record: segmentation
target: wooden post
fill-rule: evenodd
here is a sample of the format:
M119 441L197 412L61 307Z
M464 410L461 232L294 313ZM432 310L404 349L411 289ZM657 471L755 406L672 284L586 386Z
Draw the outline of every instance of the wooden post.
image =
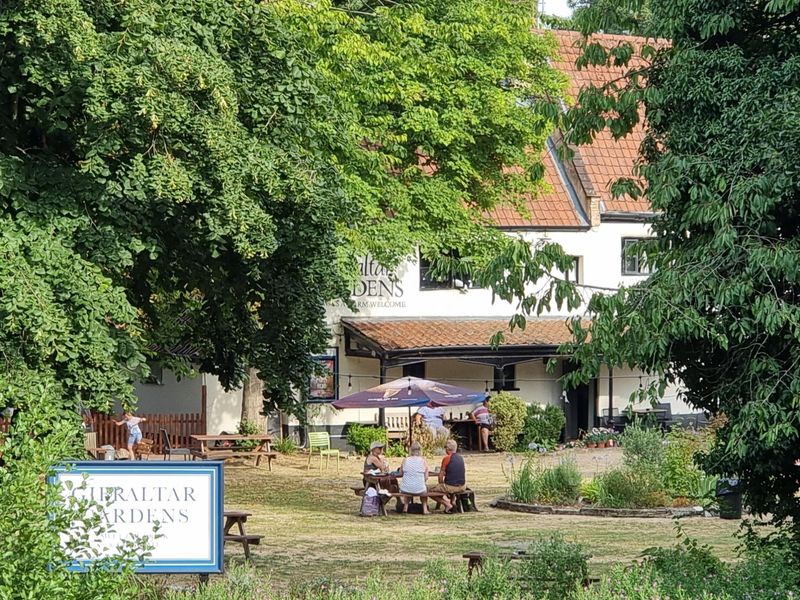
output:
M206 373L202 373L201 378L201 434L207 434L207 392Z
M380 379L379 383L382 384L386 382L386 378L387 368L383 358L381 358L380 361L379 371ZM379 408L378 424L381 428L385 426L385 408Z
M612 430L614 425L613 414L613 368L609 365L609 374L608 395L609 393L608 406L609 414L607 424Z

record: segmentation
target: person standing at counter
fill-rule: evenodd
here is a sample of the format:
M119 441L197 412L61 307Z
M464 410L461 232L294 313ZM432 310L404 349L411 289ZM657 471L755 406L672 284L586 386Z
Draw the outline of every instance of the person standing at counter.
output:
M489 405L490 397L487 395L483 402L470 414L470 418L478 425L482 442L482 447L484 452L489 452L489 434L493 427L494 419L489 410Z

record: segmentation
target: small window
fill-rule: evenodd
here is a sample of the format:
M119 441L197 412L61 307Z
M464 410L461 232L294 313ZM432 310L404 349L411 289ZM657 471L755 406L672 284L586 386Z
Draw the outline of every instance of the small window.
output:
M494 380L493 391L511 391L518 390L515 384L516 377L515 372L516 365L511 364L500 367L494 367Z
M426 362L417 362L414 363L403 365L402 377L414 377L424 379L426 371Z
M434 276L431 262L420 255L419 261L420 269L420 290L462 289L476 289L480 287L466 276L452 272L440 277ZM453 258L458 258L458 253L454 251L449 254Z
M573 283L578 284L582 283L582 277L581 268L582 264L581 257L572 257L573 261L573 266L564 273L564 279Z
M622 238L622 275L647 275L651 273L651 269L641 248L641 244L639 244L647 238Z
M163 367L158 362L154 361L147 361L150 373L145 379L143 383L153 385L163 385Z

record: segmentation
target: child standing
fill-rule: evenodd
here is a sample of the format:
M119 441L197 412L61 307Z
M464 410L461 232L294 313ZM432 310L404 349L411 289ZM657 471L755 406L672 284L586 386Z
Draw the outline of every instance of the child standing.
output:
M119 426L125 425L128 429L128 434L127 447L131 460L135 460L136 456L134 452L134 446L142 440L142 433L139 424L146 421L146 418L135 417L132 412L126 411L124 414L123 420L114 422Z

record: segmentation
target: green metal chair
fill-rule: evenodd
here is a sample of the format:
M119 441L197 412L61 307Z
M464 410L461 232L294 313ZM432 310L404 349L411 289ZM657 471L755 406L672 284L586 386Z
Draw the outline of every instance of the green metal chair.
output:
M337 449L331 449L330 436L328 432L309 432L308 436L309 454L307 469L310 471L311 459L316 450L320 456L320 469L322 472L322 458L325 457L325 470L327 470L330 457L336 456L337 474L339 473L339 463L340 451Z

